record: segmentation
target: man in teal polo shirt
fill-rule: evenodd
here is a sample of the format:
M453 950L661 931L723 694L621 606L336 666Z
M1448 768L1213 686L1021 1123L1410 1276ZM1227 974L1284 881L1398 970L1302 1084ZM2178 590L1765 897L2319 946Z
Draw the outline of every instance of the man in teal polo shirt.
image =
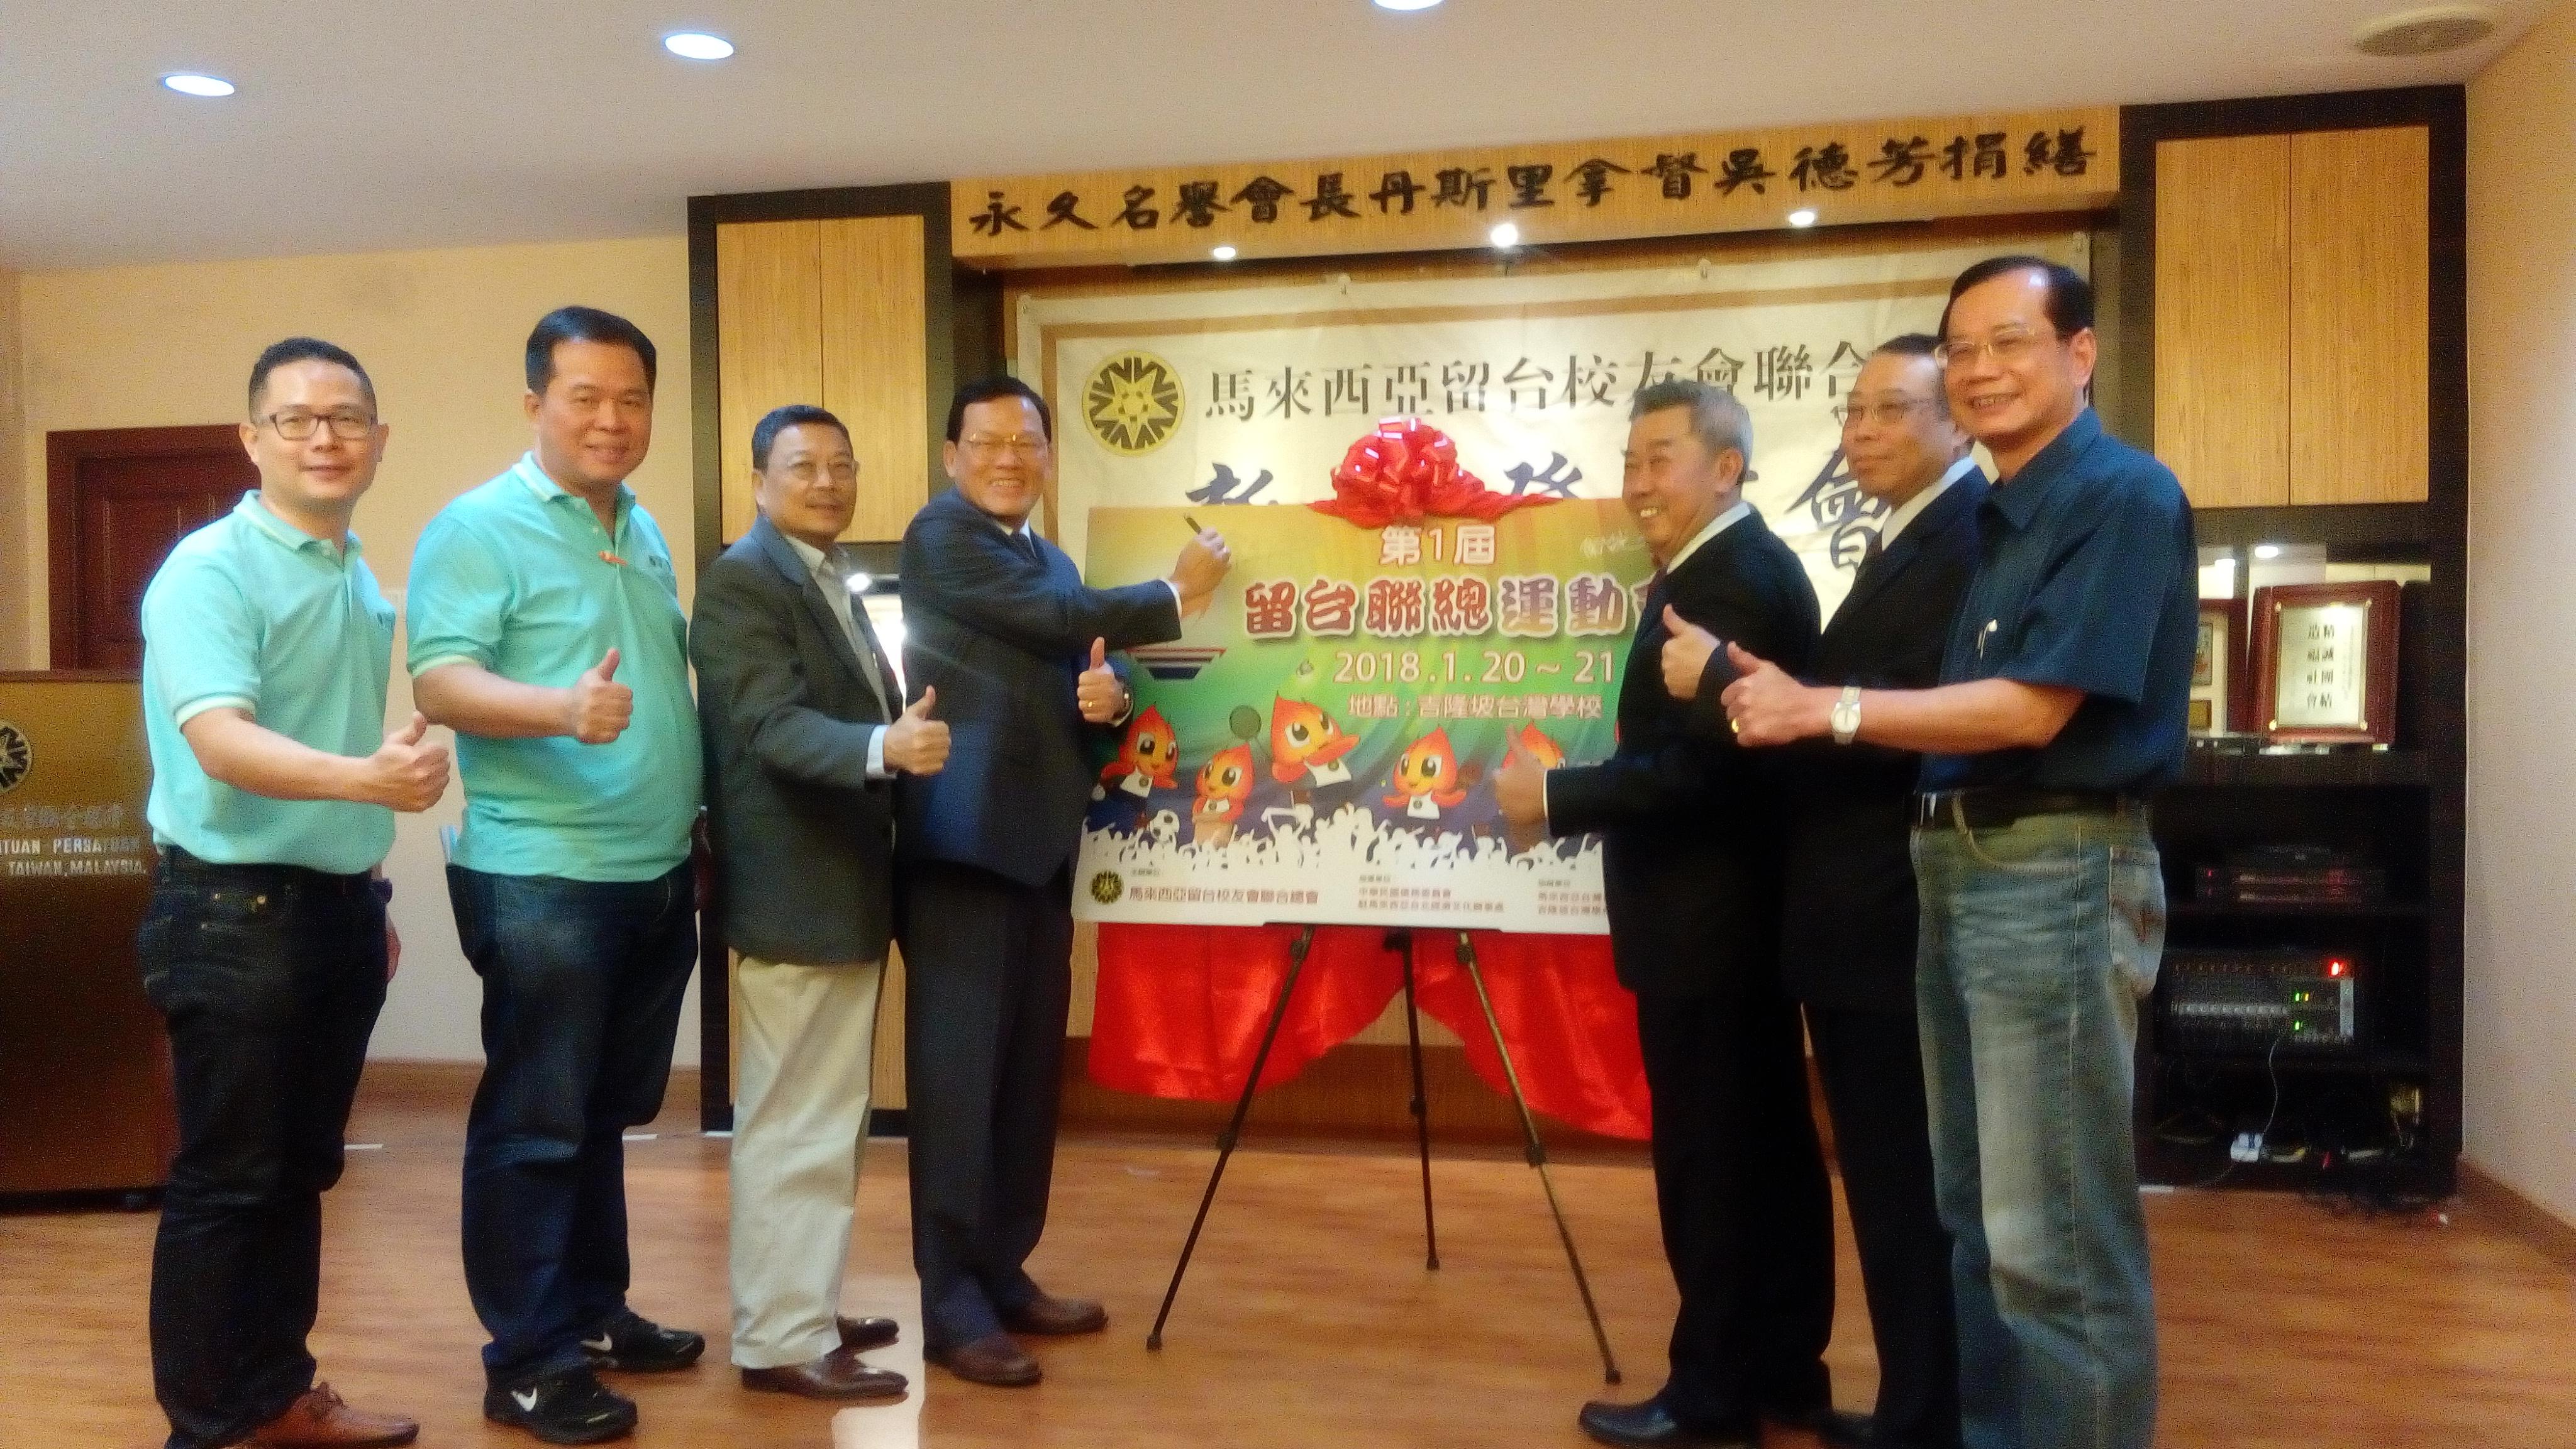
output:
M368 376L344 349L308 337L270 346L252 368L242 440L262 483L230 513L182 539L156 574L142 602L144 714L154 779L146 812L162 859L137 948L147 994L168 1023L180 1138L155 1243L149 1322L156 1394L171 1424L170 1449L225 1445L400 1445L417 1436L416 1422L357 1411L320 1383L306 1341L317 1311L322 1194L341 1174L343 1131L398 945L387 923L378 868L394 840L393 812L426 810L445 790L450 762L418 714L390 734L383 727L394 618L348 526L387 439Z
M688 1368L705 1347L698 1333L661 1328L630 1310L622 1134L659 1113L686 983L697 954L690 834L700 803L701 757L674 566L660 530L623 482L645 458L651 429L656 349L630 321L595 309L566 306L540 320L527 342L525 410L535 429L535 448L498 477L452 501L424 530L410 574L409 663L422 711L456 730L468 809L448 877L462 947L485 984L481 1034L488 1063L467 1123L462 1225L466 1286L487 1332L485 1415L554 1443L585 1443L626 1434L637 1419L632 1401L602 1386L594 1370L658 1371Z

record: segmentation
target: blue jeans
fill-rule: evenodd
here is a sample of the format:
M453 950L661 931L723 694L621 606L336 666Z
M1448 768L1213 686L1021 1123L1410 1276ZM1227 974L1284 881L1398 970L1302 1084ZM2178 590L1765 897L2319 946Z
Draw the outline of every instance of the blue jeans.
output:
M180 1142L156 1235L150 1298L150 1336L156 1394L171 1424L170 1449L232 1444L274 1417L311 1387L316 1366L305 1343L317 1312L323 1193L341 1176L345 1123L386 987L384 911L366 879L279 865L211 865L168 848L137 943L146 994L165 1019L171 1043Z
M462 1244L468 1295L491 1340L482 1351L488 1377L497 1385L583 1363L580 1339L623 1306L629 1278L622 1133L657 1116L665 1090L682 998L698 953L691 867L685 863L653 881L607 883L492 874L449 866L449 886L464 953L485 984L480 1027L487 1065L471 1107L464 1158Z
M1952 821L1918 828L1911 840L1922 904L1917 991L1939 1210L1952 1240L1965 1443L1972 1449L2140 1449L2152 1442L2156 1400L2155 1319L2132 1136L2132 1074L2138 1003L2153 986L2163 942L2166 906L2159 859L2143 809L2042 815L1973 832Z

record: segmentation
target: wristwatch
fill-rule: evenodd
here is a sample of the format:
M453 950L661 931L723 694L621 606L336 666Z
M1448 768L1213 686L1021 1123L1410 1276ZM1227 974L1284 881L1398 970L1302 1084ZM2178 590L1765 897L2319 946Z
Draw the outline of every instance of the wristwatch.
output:
M1834 742L1838 745L1849 745L1854 741L1860 724L1860 688L1854 685L1844 687L1830 712L1829 721Z

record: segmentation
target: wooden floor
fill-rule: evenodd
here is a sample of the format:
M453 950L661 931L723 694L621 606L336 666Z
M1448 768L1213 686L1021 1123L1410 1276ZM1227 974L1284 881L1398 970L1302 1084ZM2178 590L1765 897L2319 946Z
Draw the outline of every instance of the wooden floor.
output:
M1076 1139L1059 1154L1054 1222L1034 1267L1051 1287L1107 1299L1111 1333L1038 1348L1049 1378L1038 1390L981 1390L933 1372L910 1408L842 1410L740 1391L717 1346L705 1367L666 1379L623 1380L642 1405L641 1445L875 1445L920 1440L933 1446L1391 1446L1580 1445L1573 1412L1603 1384L1535 1176L1513 1156L1445 1156L1434 1165L1443 1267L1424 1271L1416 1163L1400 1151L1259 1150L1258 1140L1235 1160L1159 1355L1142 1342L1213 1155L1205 1146ZM2576 1274L2471 1207L2402 1220L2343 1220L2297 1197L2183 1192L2149 1198L2164 1345L2164 1446L2561 1447L2576 1433ZM323 1320L314 1338L324 1375L356 1402L418 1414L429 1445L527 1445L479 1418L479 1334L462 1289L455 1244L462 1109L459 1080L376 1072L350 1138L365 1143L329 1204ZM0 1447L147 1446L160 1441L143 1333L152 1216L104 1212L0 1215L0 1312L13 1344L0 1358ZM676 1083L672 1111L629 1155L639 1310L722 1339L726 1319L724 1143L694 1136ZM1633 1397L1657 1386L1671 1302L1642 1166L1598 1159L1554 1169ZM894 1300L908 1277L902 1145L878 1143L867 1162L852 1280ZM1875 1380L1846 1233L1833 1368L1841 1402L1865 1408Z

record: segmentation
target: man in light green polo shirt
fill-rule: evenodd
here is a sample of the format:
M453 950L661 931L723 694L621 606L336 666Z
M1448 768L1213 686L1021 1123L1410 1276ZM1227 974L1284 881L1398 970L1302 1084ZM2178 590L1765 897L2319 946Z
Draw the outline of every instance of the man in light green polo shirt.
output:
M450 770L445 746L425 742L422 716L384 732L394 618L348 526L386 442L371 384L353 356L328 342L294 337L266 349L252 370L243 443L262 481L232 512L180 540L145 591L142 695L154 780L146 812L162 859L137 951L148 996L168 1023L180 1140L156 1236L149 1318L155 1389L171 1425L170 1449L225 1445L399 1445L417 1436L416 1422L355 1410L318 1382L307 1341L318 1303L322 1195L342 1171L342 1134L398 946L386 919L378 868L394 840L394 810L423 811L442 795Z
M487 1066L470 1114L464 1164L463 1253L468 1292L487 1331L485 1415L554 1443L588 1443L626 1433L637 1419L632 1401L602 1385L594 1372L686 1369L704 1350L700 1334L660 1327L630 1310L622 1136L659 1113L682 1000L697 951L690 849L703 769L675 572L662 533L625 483L650 445L656 352L632 322L595 309L567 306L542 318L527 341L525 402L535 446L506 472L452 501L424 530L410 572L408 661L421 710L455 731L468 808L448 877L462 948L485 985L481 1025Z

